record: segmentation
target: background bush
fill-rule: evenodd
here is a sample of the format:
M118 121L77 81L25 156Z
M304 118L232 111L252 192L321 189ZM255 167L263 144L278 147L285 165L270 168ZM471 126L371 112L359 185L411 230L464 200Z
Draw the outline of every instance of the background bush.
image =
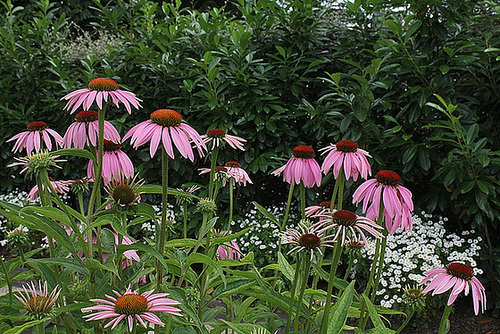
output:
M390 169L401 174L407 187L413 191L417 207L430 212L442 212L449 217L451 229L477 228L484 237L486 265L491 287L498 283L499 253L497 232L500 202L499 155L500 128L497 119L500 106L500 33L498 29L500 6L493 1L453 0L370 2L358 0L341 4L334 2L326 6L311 0L283 1L280 6L274 1L263 0L227 2L164 2L144 0L128 1L86 1L77 6L68 2L54 3L42 0L37 3L1 1L0 50L0 120L1 190L28 189L31 184L13 176L13 170L5 167L12 160L11 145L4 142L33 121L42 120L62 134L71 121L60 98L96 77L110 77L143 99L143 109L130 115L109 107L109 118L123 135L132 126L148 118L155 109L167 107L177 109L200 133L217 126L248 140L247 151L219 157L220 163L236 159L250 172L256 186L242 189L242 195L265 205L286 198L287 187L278 179L268 174L281 163L275 157L289 158L294 145L305 144L317 149L343 139L355 140L373 156L373 170ZM194 165L175 159L171 165L178 184L197 180L197 167L208 166L207 160ZM160 160L150 159L148 152L126 148L139 172L160 167ZM86 167L76 161L65 165L59 177L64 179L81 177ZM320 197L330 197L330 184L320 189ZM149 182L159 182L155 175L143 173ZM316 201L316 193L309 193L310 201Z

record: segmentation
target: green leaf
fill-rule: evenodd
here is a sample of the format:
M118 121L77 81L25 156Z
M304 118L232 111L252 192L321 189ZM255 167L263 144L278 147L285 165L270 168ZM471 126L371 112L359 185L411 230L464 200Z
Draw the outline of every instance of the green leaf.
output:
M259 210L259 212L262 214L267 218L274 223L279 226L280 225L278 219L266 209L256 202L255 201L251 203Z
M282 57L282 58L286 58L286 53L284 48L280 46L277 46L275 47L279 53Z
M215 270L221 278L224 283L225 286L227 283L224 273L220 267L218 266L216 262L206 255L199 253L191 253L186 260L186 267L189 267L191 264L196 263L203 263L209 266Z
M278 263L280 270L290 282L293 282L294 274L295 276L295 271L293 268L286 259L281 252L278 252Z
M120 245L116 248L118 253L122 253L128 250L136 250L144 252L144 253L152 256L158 260L162 265L163 267L168 269L168 266L163 257L157 250L150 246L137 242L136 243L129 245Z
M42 258L38 259L28 259L27 262L36 264L40 263L49 264L60 265L79 273L86 275L88 273L86 269L87 268L82 267L80 263L77 260L68 258Z
M406 164L410 162L415 155L417 151L418 146L409 146L411 147L407 148L403 154L402 159L403 164Z
M212 230L216 223L218 219L218 217L214 217L200 227L198 240L200 240L206 236L208 232L209 232Z
M50 316L49 318L43 318L45 319L31 321L19 326L14 327L10 329L3 333L4 334L20 334L22 333L29 328L31 328L46 321L50 321L51 320Z
M339 334L343 332L343 328L346 322L348 316L348 312L351 305L353 299L354 289L354 285L355 281L352 281L342 295L340 299L338 299L333 308L329 317L328 329L328 333L333 334Z
M398 35L401 35L402 33L402 27L401 23L388 19L383 21L390 29Z
M409 40L412 35L419 29L422 24L422 22L423 21L417 20L408 28L404 35L404 39L405 43Z
M167 242L166 243L166 247L171 248L182 248L193 247L197 244L197 240L193 239L175 239Z
M439 68L439 70L440 70L442 74L444 74L448 73L450 69L449 66L445 65L441 65Z
M142 193L157 194L162 194L163 192L163 186L159 185L146 184L141 186L140 190ZM168 195L182 196L189 197L198 198L197 196L179 191L173 188L169 188L167 189Z
M476 124L471 125L468 130L466 136L466 143L470 145L476 138L479 132L479 126L476 122Z
M62 156L66 155L80 157L86 158L95 161L96 159L95 155L88 151L83 149L72 148L68 148L66 149L61 149L56 151L50 152L51 157L52 156Z
M369 315L372 322L375 327L375 333L380 334L388 334L393 333L395 332L391 330L386 328L375 307L368 297L363 294L361 295L366 305L368 312Z

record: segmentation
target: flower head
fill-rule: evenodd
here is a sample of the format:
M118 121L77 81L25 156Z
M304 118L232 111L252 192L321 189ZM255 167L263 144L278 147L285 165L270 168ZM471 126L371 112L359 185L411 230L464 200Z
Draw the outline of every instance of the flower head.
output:
M6 141L8 142L16 140L13 149L13 153L19 152L25 148L28 155L30 155L33 150L36 152L41 152L43 143L45 144L45 149L51 152L52 148L52 142L50 137L53 138L57 146L63 146L63 138L55 131L49 128L46 123L42 122L31 122L27 127L27 131L21 132Z
M49 180L56 193L61 194L65 194L68 192L69 188L67 181L56 181L50 178L49 179ZM32 201L38 200L39 196L39 190L37 185L36 185L29 191L28 196L28 198ZM41 189L45 189L45 184L43 184Z
M368 242L363 231L367 232L376 238L381 238L382 234L376 229L382 229L382 227L378 225L373 221L367 218L358 216L354 213L347 210L335 210L332 212L328 212L322 215L318 225L325 226L322 230L328 230L332 228L337 228L337 230L334 239L335 241L341 234L341 245L345 245L346 239L348 235L355 240L362 240L366 243Z
M150 154L152 158L155 154L161 141L165 150L170 157L174 160L174 154L173 147L175 146L180 153L185 158L189 158L189 160L194 161L194 157L193 150L190 143L193 142L197 149L201 158L204 154L203 150L207 149L200 135L193 128L182 121L182 116L177 112L171 109L160 109L151 113L150 120L145 121L138 124L131 128L124 137L123 140L131 138L131 143L136 150L140 146L150 141Z
M387 170L383 170L378 172L375 178L365 182L357 189L353 195L353 203L359 204L363 200L363 207L362 211L366 214L367 218L376 219L379 215L381 201L383 201L383 216L388 232L392 234L401 226L402 230L412 230L412 221L411 212L413 209L412 194L408 189L400 185L401 179L397 173Z
M74 194L83 193L89 191L89 183L91 183L95 181L92 179L86 178L82 178L84 179L80 179L68 180L67 183L70 187L70 189Z
M241 256L241 251L236 241L233 239L222 244L218 246L217 251L217 259L222 260L227 259L236 260L240 260ZM212 234L215 236L225 237L231 234L227 231L222 231L212 230Z
M239 184L243 184L245 187L248 183L252 184L253 183L250 178L246 171L239 166L241 166L238 162L234 161L230 161L225 164L226 172L226 178L221 179L224 187L227 179L231 182L233 186L237 183Z
M331 204L331 202L327 201L323 201L318 205L310 206L305 208L305 216L308 217L315 217L320 216L325 213L330 212Z
M181 204L186 203L190 203L197 197L192 194L195 192L200 189L202 189L200 187L196 185L192 185L186 189L181 188L177 188L177 190L186 195L178 195L177 198L177 202Z
M56 155L52 155L47 151L37 153L24 157L20 158L14 157L14 159L18 161L8 165L8 167L21 166L25 167L21 170L21 174L27 171L28 174L34 173L38 173L42 169L49 169L53 167L60 169L62 168L56 164L58 163L67 161L63 159L57 159L60 157Z
M333 240L334 235L324 235L324 229L321 229L321 226L317 225L308 226L308 225L301 221L299 224L298 229L290 228L282 234L281 239L283 244L290 244L294 246L288 253L304 251L310 252L310 259L312 260L315 251L322 254L321 247L331 247L335 240Z
M153 294L153 290L141 294L134 292L129 287L123 295L115 291L113 291L117 297L106 295L107 299L92 299L91 301L100 303L97 305L81 309L84 312L98 311L84 316L89 321L95 321L113 318L104 327L113 329L123 320L128 324L128 328L132 332L135 321L147 328L146 322L162 326L165 325L154 312L161 312L173 315L181 316L180 310L172 306L181 304L173 299L165 298L168 293L159 293Z
M206 145L212 144L212 148L219 147L222 141L223 141L230 145L234 149L239 149L244 151L243 143L247 141L246 140L237 136L229 135L222 129L213 129L206 132L206 134L201 136L201 137Z
M348 255L354 258L359 257L363 249L368 246L369 242L369 240L365 241L363 240L359 240L355 234L352 238L348 237L347 238L345 242L345 250Z
M370 157L369 153L365 150L359 149L357 143L349 140L343 140L334 145L330 145L319 150L324 154L328 153L322 165L321 169L326 175L333 166L333 173L336 180L342 167L346 179L352 177L355 182L360 174L363 179L367 179L368 175L371 175L371 168L366 157Z
M406 285L404 292L403 299L407 305L408 304L411 307L415 309L422 309L425 305L425 295L423 294L423 290L420 286L416 285L410 286L411 285Z
M216 166L215 169L214 177L214 181L223 181L227 180L227 173L228 169L226 167L220 166ZM206 174L211 172L211 169L209 168L200 168L199 171L199 175Z
M433 291L432 295L443 293L451 289L451 293L447 304L449 307L463 290L467 296L471 290L475 314L478 315L480 306L483 313L486 309L486 293L484 288L480 281L474 276L472 268L462 263L452 263L444 268L432 269L425 273L426 277L419 283L421 285L432 279L432 282L423 290L422 294L426 294L431 291Z
M123 90L118 89L118 85L116 81L106 78L95 78L88 83L88 88L80 89L70 93L63 97L61 100L69 100L63 109L70 110L72 114L81 106L86 110L90 109L95 100L99 109L103 109L103 102L107 102L109 100L119 108L119 102L123 103L129 114L131 114L131 105L137 109L141 108L140 101L133 93Z
M29 229L24 226L20 225L18 226L12 230L8 231L7 234L6 241L7 239L7 244L12 247L19 245L26 246L30 244L30 239L28 235Z
M43 283L39 282L37 287L32 281L31 284L24 285L22 290L16 297L23 305L31 318L39 320L49 316L54 316L52 310L58 298L60 291L56 285L49 295L48 290L47 282Z
M321 171L319 165L314 158L315 154L314 150L308 146L301 145L294 148L293 151L292 156L285 165L272 172L272 174L277 176L283 173L283 180L290 184L298 184L302 183L306 188L311 188L315 185L319 187L321 184Z
M113 180L119 181L122 176L129 177L134 177L134 168L132 162L125 152L121 150L122 145L118 143L114 143L104 139L103 151L102 176L105 182L109 182ZM94 165L92 160L90 160L87 169L87 177L94 179L95 178L94 171Z
M119 180L112 180L106 184L105 188L108 195L108 199L112 200L116 205L123 207L134 205L140 202L140 188L144 183L143 179L136 181L137 175L131 179L125 177L121 175Z
M69 126L63 138L65 147L69 148L73 147L83 149L87 143L87 145L97 146L99 129L98 120L98 112L88 110L82 111L76 114L74 123ZM120 135L112 124L107 121L104 121L104 139L116 143L120 143Z

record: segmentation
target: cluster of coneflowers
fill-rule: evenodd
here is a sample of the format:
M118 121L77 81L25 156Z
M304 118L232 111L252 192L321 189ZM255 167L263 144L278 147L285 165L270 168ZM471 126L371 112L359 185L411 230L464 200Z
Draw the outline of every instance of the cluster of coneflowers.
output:
M81 253L77 255L80 261L94 258L94 245L100 243L92 231L92 216L100 202L99 190L102 182L108 194L108 204L124 207L136 204L140 201L142 181L137 179L132 161L122 149L122 143L128 139L135 150L149 143L149 152L152 159L161 150L162 208L168 207L168 162L181 156L193 162L196 152L200 158L211 152L211 168L201 169L201 173L210 173L208 197L200 200L195 210L203 214L202 230L209 224L216 211L215 201L220 187L229 186L230 206L226 229L231 225L233 212L233 186L253 183L237 161L230 161L221 166L217 166L217 155L222 143L226 143L233 149L244 150L245 139L230 135L220 129L212 129L201 135L184 121L180 113L171 109L158 109L150 114L150 118L132 127L122 139L111 123L105 120L106 105L113 104L118 108L122 103L128 112L141 107L140 100L133 93L119 89L115 80L98 78L91 81L87 88L77 90L62 98L68 101L64 109L76 114L75 121L62 137L40 120L29 124L27 130L9 139L14 142L14 152L26 151L28 157L19 159L14 165L22 165L27 172L35 176L36 186L31 197L40 197L42 205L47 205L48 194L59 206L64 206L57 194L75 188L79 197L91 181L94 185L85 211L80 197L80 210L87 220L83 223L84 233L75 225L69 227L81 244ZM352 141L344 140L319 150L326 156L321 167L316 160L314 148L303 145L295 147L287 163L273 172L291 185L285 216L280 223L282 238L277 250L281 251L281 244L290 244L297 257L295 275L290 293L289 315L286 330L290 332L293 318L294 332L300 325L300 309L313 260L321 267L326 247L333 248L320 332L327 332L336 273L342 251L365 247L370 237L376 239L375 252L368 282L364 293L373 303L382 274L388 235L411 230L413 205L411 192L401 184L401 177L393 171L380 170L373 179L368 179L372 172L367 158L369 154ZM82 309L88 321L111 320L104 325L112 329L124 321L131 332L137 323L147 328L147 323L164 326L155 311L180 316L177 302L161 292L164 277L160 260L156 261L156 291L140 293L129 288L105 299L92 295L90 300L98 304ZM469 266L462 263L452 263L444 268L430 269L421 283L432 281L422 292L437 294L451 291L443 322L447 317L450 306L461 292L472 293L475 312L485 309L486 298L484 289ZM89 158L86 178L65 182L51 180L47 172L57 166L59 156L49 153L53 147L63 147ZM306 208L305 189L322 186L322 175L331 172L336 180L330 204ZM364 216L342 209L345 181L351 179L356 182L360 178L367 180L354 191L353 204L360 205ZM295 185L299 187L302 219L297 228L287 228L288 213ZM217 248L216 258L238 260L242 255L237 243L231 240ZM162 256L165 252L168 219L166 209L162 213L157 233L157 250ZM43 295L31 294L31 298L48 298L51 302L43 306L44 313L56 303L57 293L47 294L46 288ZM368 317L367 304L362 299L360 328L364 330ZM202 300L206 295L207 273L204 269L200 279ZM115 235L115 245L133 242L118 231ZM228 236L228 231L212 230L206 237L209 245L211 236ZM127 252L124 266L132 260L141 261L137 253ZM53 241L49 238L49 247L53 255ZM191 194L198 189L191 188L184 193ZM90 291L96 291L90 280ZM312 282L315 290L318 279ZM103 254L99 253L97 257L103 260ZM97 111L90 110L96 104ZM122 226L127 225L125 216Z

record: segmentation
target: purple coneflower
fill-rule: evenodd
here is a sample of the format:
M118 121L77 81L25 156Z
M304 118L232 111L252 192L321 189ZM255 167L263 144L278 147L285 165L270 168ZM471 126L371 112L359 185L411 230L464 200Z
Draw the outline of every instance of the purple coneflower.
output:
M354 181L357 181L359 174L363 179L367 179L368 175L371 175L371 168L366 157L370 157L369 153L365 150L359 149L357 143L349 140L343 140L334 145L330 145L319 150L324 154L328 153L328 154L323 163L321 169L326 176L333 165L333 173L336 180L342 167L343 169L347 180L352 176Z
M432 269L425 273L426 277L419 283L421 285L432 279L432 281L422 292L424 295L431 291L433 291L432 295L443 293L451 289L452 290L449 298L447 304L449 306L453 304L459 294L464 291L467 296L471 290L475 314L478 315L480 306L483 313L486 309L486 293L484 288L480 281L474 276L472 268L462 263L452 263L444 268Z
M95 78L88 83L88 88L80 89L70 93L63 97L61 100L69 100L63 109L70 110L72 114L81 106L86 110L90 109L95 100L100 110L103 106L103 102L107 102L109 99L119 108L119 102L123 103L129 114L131 114L131 105L138 109L142 106L138 103L141 102L133 93L123 90L118 89L118 85L116 81L106 78Z
M235 260L241 260L241 251L236 241L233 239L222 244L218 246L217 251L217 259L220 260L228 259ZM230 234L228 231L224 231L212 230L212 234L215 236L224 237L228 236Z
M285 165L272 172L272 174L278 176L283 173L283 180L290 184L298 184L302 183L306 188L311 188L315 185L319 187L321 184L321 172L320 167L314 158L315 154L314 150L309 146L301 145L294 148L293 151L292 156Z
M49 180L56 193L61 194L65 194L69 191L68 181L56 181L51 178L49 178ZM39 197L39 190L37 185L36 185L28 192L28 198L32 201L36 201ZM43 183L42 185L42 189L45 189L45 185Z
M122 176L126 177L126 178L134 176L134 167L129 157L121 149L122 145L118 143L114 143L105 139L103 142L103 148L102 177L106 183L111 182L111 180L119 181ZM93 179L95 178L94 171L94 165L92 160L90 160L87 169L87 176Z
M331 235L325 235L322 233L326 230L321 228L321 226L316 224L311 226L307 226L301 222L298 227L298 229L290 228L282 234L281 238L282 244L290 244L294 247L286 254L289 254L295 251L310 251L310 259L312 260L315 251L316 251L322 254L321 247L332 247L335 242L332 238L335 236Z
M23 291L20 291L18 295L14 295L23 305L31 318L36 319L41 319L52 315L52 310L58 298L60 291L56 285L49 295L48 290L47 281L42 284L39 280L37 287L32 281L31 284L23 285Z
M200 135L192 127L187 124L182 122L182 116L177 112L171 109L159 109L150 114L150 120L145 121L138 124L131 128L123 138L124 141L131 136L131 143L136 150L140 146L150 141L150 154L152 158L155 154L161 141L165 150L170 157L174 160L174 154L173 147L175 146L184 158L189 158L189 160L194 161L194 156L190 141L194 143L201 157L204 155L203 150L207 149Z
M139 204L140 200L140 188L144 183L143 179L136 181L137 175L131 179L125 177L121 175L118 180L112 180L106 184L105 189L108 194L108 199L112 200L116 205L123 207Z
M99 311L97 312L83 316L89 321L95 321L113 318L103 327L113 329L124 319L128 325L129 331L133 331L135 320L145 328L147 328L146 322L162 326L165 325L154 312L161 312L173 315L181 316L180 309L171 306L181 304L173 299L165 298L168 293L159 293L153 294L153 290L140 294L133 292L129 287L123 295L113 290L117 297L106 295L107 299L92 299L90 300L101 304L81 309L84 312Z
M349 234L352 239L357 240L361 239L367 244L367 240L363 230L376 238L381 238L384 236L376 229L381 229L383 228L370 219L358 216L354 213L347 210L335 210L332 212L328 212L322 215L318 225L325 227L321 231L332 229L330 228L337 228L334 239L336 241L341 234L341 245L343 246L346 241L346 236ZM359 235L359 239L357 235Z
M323 214L330 212L331 202L327 201L322 201L319 205L315 205L311 206L305 208L305 216L308 217L317 217L322 215Z
M244 151L243 143L247 141L240 137L229 135L222 129L213 129L206 132L206 134L201 136L205 144L209 144L212 143L212 148L219 147L222 141L224 141L230 145L234 149L239 149Z
M83 149L86 144L95 147L97 146L99 128L98 121L98 112L88 110L80 112L75 116L75 122L69 126L63 138L65 147L69 148L73 147ZM120 135L112 124L108 121L104 121L104 139L116 143L120 143Z
M406 188L400 185L401 179L397 173L387 170L383 170L378 172L375 178L367 181L360 185L353 195L353 203L359 204L363 200L363 207L362 211L365 213L367 218L376 219L379 215L380 205L380 201L383 201L384 210L383 215L387 230L391 235L401 226L402 230L412 230L412 221L411 212L414 208L413 205L411 192Z
M15 153L25 148L28 155L30 155L34 148L36 153L42 150L42 140L46 147L45 147L48 151L52 150L52 142L50 137L52 136L57 146L63 146L63 138L55 131L49 128L46 123L39 121L30 123L27 127L28 131L20 132L5 142L16 140L13 148L13 152Z
M214 181L218 180L221 181L227 179L227 173L228 169L226 167L220 166L216 166L215 168ZM199 175L210 173L211 169L209 168L200 168L199 171Z
M233 186L237 183L242 184L246 187L247 183L253 184L249 176L245 170L241 168L241 166L238 162L234 161L230 161L225 164L226 172L226 178L223 178L222 181L223 186L225 186L227 180L231 182Z

